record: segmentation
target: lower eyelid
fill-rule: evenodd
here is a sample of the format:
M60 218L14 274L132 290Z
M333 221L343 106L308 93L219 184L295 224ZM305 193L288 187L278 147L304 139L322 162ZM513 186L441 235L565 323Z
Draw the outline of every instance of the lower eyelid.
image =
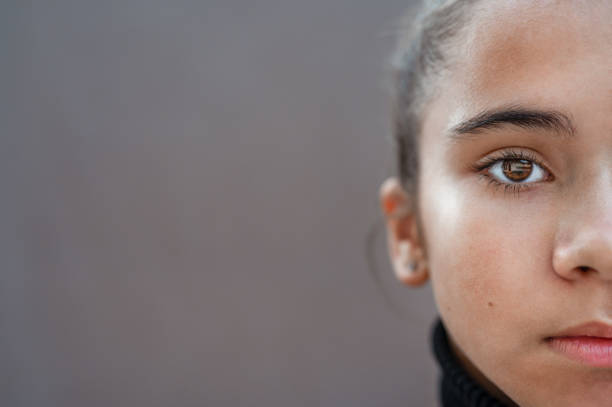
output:
M493 192L497 192L502 188L504 193L513 193L517 198L521 192L525 192L536 187L541 182L523 184L519 183L513 184L507 183L503 183L498 181L490 175L479 174L479 178L483 181L487 183L486 188L493 188Z

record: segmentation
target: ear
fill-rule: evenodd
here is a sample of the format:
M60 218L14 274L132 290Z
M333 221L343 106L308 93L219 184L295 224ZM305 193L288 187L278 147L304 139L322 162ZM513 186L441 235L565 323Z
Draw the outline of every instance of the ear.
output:
M380 188L380 201L387 229L389 254L394 271L398 279L405 284L411 286L419 286L427 281L429 272L422 243L419 234L417 221L411 199L406 192L397 178L393 177L384 181Z

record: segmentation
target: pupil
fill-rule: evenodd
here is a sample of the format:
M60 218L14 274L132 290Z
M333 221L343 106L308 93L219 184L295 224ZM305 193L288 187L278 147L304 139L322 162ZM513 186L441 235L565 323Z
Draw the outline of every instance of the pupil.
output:
M522 181L528 178L532 171L533 165L530 161L526 160L507 160L503 162L503 171L506 177L511 180L516 181Z

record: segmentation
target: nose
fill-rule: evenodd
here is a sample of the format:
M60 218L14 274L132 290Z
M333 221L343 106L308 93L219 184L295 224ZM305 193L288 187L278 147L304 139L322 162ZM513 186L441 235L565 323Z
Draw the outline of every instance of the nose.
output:
M579 209L575 210L564 219L560 226L559 234L565 238L557 239L553 254L553 268L558 275L567 280L575 280L585 278L589 276L612 282L612 187L610 193L603 194L599 191L596 203L587 204L584 199L582 205L576 205Z
M584 231L578 236L568 245L556 248L553 257L553 267L556 273L564 279L573 280L581 278L586 275L591 274L605 280L612 281L612 230L606 233L596 230Z

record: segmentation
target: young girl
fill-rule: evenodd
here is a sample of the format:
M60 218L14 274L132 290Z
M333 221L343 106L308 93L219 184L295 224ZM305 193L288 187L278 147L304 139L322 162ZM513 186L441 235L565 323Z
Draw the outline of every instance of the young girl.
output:
M426 3L424 13L411 25L415 29L399 42L396 75L395 133L400 174L383 182L381 200L388 231L389 252L396 275L406 284L416 286L430 278L440 317L433 336L433 348L443 373L441 396L443 406L519 405L524 406L612 406L612 1L606 0L451 0Z

